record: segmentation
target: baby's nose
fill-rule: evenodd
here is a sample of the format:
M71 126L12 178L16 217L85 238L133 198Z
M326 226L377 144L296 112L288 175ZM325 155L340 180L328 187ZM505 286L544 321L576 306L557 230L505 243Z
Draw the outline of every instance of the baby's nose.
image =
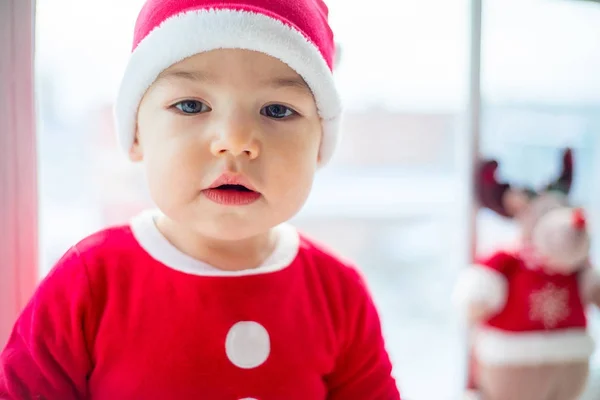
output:
M572 217L572 225L575 229L579 231L583 231L586 227L586 220L584 212L582 208L577 208L573 210Z

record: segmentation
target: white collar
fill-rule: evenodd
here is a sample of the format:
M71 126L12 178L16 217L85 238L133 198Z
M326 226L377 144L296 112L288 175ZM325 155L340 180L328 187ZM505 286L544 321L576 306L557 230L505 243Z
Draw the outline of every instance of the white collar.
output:
M277 238L277 244L272 254L259 267L237 271L223 271L196 259L184 253L171 244L158 229L155 223L155 218L160 215L160 211L154 210L147 210L135 216L130 223L133 234L141 247L152 257L163 264L175 270L189 274L201 276L242 276L264 274L281 270L289 266L296 257L300 246L300 239L297 230L291 225L286 223L275 227Z

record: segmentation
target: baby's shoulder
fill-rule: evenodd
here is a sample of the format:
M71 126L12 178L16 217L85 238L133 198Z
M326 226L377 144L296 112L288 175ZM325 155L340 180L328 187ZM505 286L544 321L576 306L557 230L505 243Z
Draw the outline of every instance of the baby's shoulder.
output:
M121 258L139 252L140 247L134 236L131 228L129 224L125 224L107 227L97 231L83 238L72 247L86 263L94 263L101 260L106 260L112 258Z
M99 293L101 288L106 286L109 280L107 271L112 270L117 272L118 268L112 266L123 265L122 260L128 258L127 254L132 254L136 252L131 230L125 225L102 229L85 237L65 251L44 277L38 286L34 295L38 299L52 303L57 299L61 298L76 302L86 302L90 296L90 292Z
M139 244L135 237L130 224L123 224L106 227L88 235L74 244L53 267L51 273L64 273L69 270L84 277L92 292L99 297L111 287L127 287L143 274L152 260Z
M365 279L360 269L354 262L338 253L336 250L314 239L303 233L300 233L300 239L299 258L314 274L329 285L338 286L342 289L351 290L365 290Z
M68 270L74 270L85 275L93 287L99 284L103 285L116 279L119 281L125 279L141 269L143 265L148 263L150 258L137 241L129 224L122 224L103 228L82 238L68 249L64 254L54 265L49 273L53 273Z

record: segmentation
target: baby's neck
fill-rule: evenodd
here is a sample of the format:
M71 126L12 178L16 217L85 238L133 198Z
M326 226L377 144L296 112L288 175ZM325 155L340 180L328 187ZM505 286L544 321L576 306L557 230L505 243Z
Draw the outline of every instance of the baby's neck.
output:
M239 240L222 240L204 236L196 232L183 230L177 225L163 216L156 219L157 228L174 246L184 253L215 268L225 271L237 271L258 268L272 254L277 243L277 239L274 229L259 235Z

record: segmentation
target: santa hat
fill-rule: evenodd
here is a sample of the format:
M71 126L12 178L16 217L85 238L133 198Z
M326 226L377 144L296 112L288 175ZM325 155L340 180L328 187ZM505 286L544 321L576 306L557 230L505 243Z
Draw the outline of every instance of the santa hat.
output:
M235 48L258 51L279 59L297 72L305 81L312 91L322 121L323 135L320 152L322 164L328 163L338 142L341 113L341 102L332 76L335 54L335 44L332 32L328 24L328 8L321 0L147 0L136 21L132 51L119 89L115 107L116 120L119 143L125 151L129 151L134 141L138 106L144 94L162 71L174 64L192 55L216 49Z

